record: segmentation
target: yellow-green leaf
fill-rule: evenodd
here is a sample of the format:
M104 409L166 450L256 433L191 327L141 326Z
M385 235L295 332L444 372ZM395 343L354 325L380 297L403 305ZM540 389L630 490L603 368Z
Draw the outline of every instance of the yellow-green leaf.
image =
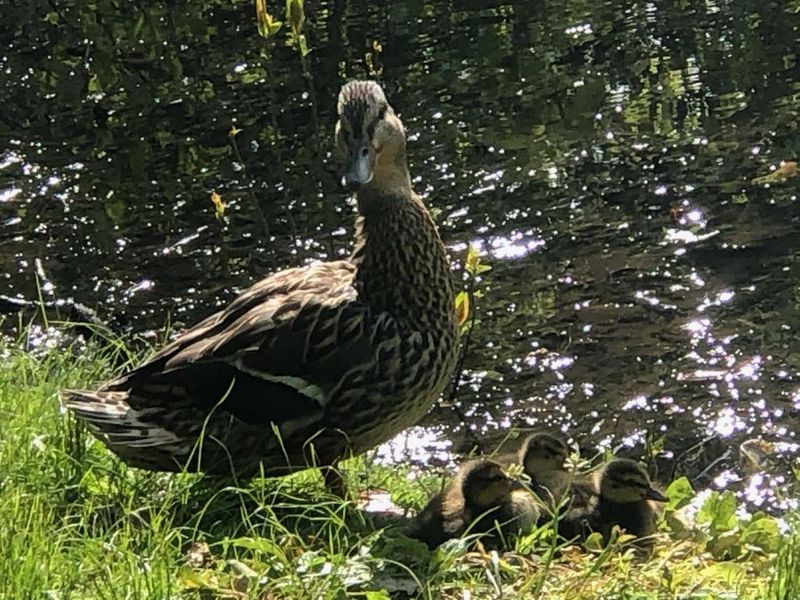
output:
M298 38L298 45L300 50L301 56L305 57L310 51L307 44L306 36L301 34Z
M469 317L470 309L469 294L465 291L460 291L455 298L455 305L457 322L459 326L463 325Z
M227 205L222 199L220 195L216 192L212 192L211 196L211 200L215 210L215 216L219 221L224 215Z
M471 244L468 248L465 263L465 270L473 277L485 272L491 270L491 266L482 263L479 250Z
M276 21L271 14L268 13L266 9L266 0L255 0L257 20L258 30L261 37L267 39L273 36L280 28L282 24L280 21Z
M466 271L471 274L475 274L480 263L480 254L478 249L474 246L470 244L468 248L467 253L465 264Z
M208 571L197 571L186 565L182 565L178 571L177 578L184 587L190 589L211 589L215 588L217 583L216 579L212 573Z

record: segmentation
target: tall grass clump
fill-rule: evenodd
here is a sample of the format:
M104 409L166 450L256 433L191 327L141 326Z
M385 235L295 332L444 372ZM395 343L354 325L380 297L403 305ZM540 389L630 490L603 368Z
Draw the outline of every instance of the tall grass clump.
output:
M58 390L91 386L141 358L116 340L85 344L51 327L47 334L0 341L0 598L254 598L265 600L284 598L335 599L349 597L379 600L394 598L570 598L729 598L786 600L800 597L800 546L795 515L787 515L783 530L771 516L742 514L732 494L715 492L698 497L684 479L674 483L668 491L672 499L652 558L643 561L624 534L606 548L591 538L584 549L562 543L547 525L516 541L510 551L498 554L468 540L451 540L434 551L402 535L402 511L417 511L441 485L442 474L378 465L369 455L345 463L345 476L353 492L384 490L399 507L393 514L370 513L328 494L318 473L309 471L281 479L256 479L236 485L187 473L157 474L126 467L59 406ZM688 521L682 513L693 506L694 518Z

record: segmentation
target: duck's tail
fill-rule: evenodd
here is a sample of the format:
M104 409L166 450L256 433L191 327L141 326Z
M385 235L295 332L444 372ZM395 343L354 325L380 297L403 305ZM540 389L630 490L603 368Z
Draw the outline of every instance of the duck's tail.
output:
M61 404L71 411L81 420L87 423L93 434L130 465L155 470L176 470L175 455L182 453L184 444L175 433L153 422L152 417L153 409L135 409L129 402L131 393L126 390L61 390Z

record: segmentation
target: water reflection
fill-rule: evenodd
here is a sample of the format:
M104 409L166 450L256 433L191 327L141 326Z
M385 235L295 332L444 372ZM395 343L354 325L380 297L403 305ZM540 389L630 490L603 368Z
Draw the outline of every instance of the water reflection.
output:
M733 485L746 494L794 460L800 403L796 267L800 244L796 179L753 184L797 156L796 18L777 2L663 2L632 5L506 1L488 3L400 2L384 6L332 0L308 3L312 80L304 78L291 48L258 46L250 5L157 9L135 29L138 14L108 11L106 29L85 29L96 20L71 5L52 23L26 7L9 8L5 26L18 35L1 57L0 171L0 310L14 313L43 292L54 311L82 302L125 333L195 322L269 270L347 254L353 209L337 186L339 171L330 146L335 94L344 77L366 76L366 52L379 40L382 81L409 127L409 150L416 187L433 209L458 269L468 243L477 246L494 269L480 281L479 318L457 398L447 399L422 425L380 452L387 460L446 461L450 453L498 446L511 428L557 427L589 453L604 447L639 456L650 446L662 472L678 469L706 485ZM741 466L739 444L761 438L774 445L757 481ZM216 220L210 192L219 192L227 206L224 218Z

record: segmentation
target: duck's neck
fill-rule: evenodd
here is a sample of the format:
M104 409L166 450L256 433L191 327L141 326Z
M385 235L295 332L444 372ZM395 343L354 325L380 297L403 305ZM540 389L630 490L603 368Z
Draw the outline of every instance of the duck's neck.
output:
M419 197L411 191L410 179L406 170L397 173L391 186L382 184L387 181L381 177L380 185L370 184L358 192L357 198L360 215L356 223L356 241L351 261L357 266L355 284L361 298L379 311L388 313L399 321L418 327L447 323L452 325L455 318L453 284L445 249L431 216Z

